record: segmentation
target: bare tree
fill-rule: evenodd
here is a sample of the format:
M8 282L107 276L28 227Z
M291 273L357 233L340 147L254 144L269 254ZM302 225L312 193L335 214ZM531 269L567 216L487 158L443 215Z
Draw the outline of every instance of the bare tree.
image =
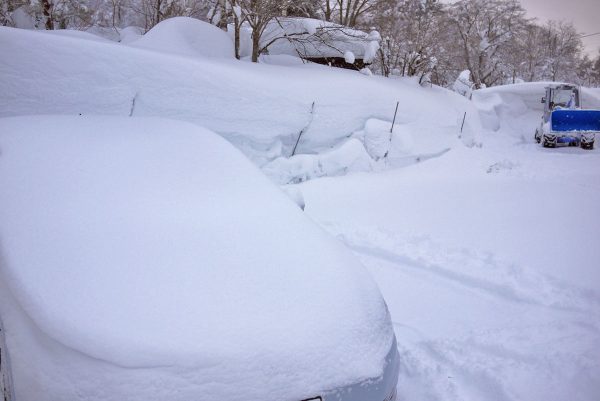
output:
M384 10L378 10L373 21L384 37L379 53L379 66L382 72L386 76L393 72L403 76L419 76L420 80L425 80L431 72L437 63L436 54L440 40L440 31L442 6L434 0L395 0L392 5L388 1Z
M36 21L40 21L43 25L44 29L48 30L72 28L81 29L89 27L93 25L92 16L93 12L90 8L87 0L37 0L29 4L29 11Z
M324 20L331 22L335 22L341 25L352 27L359 25L360 19L371 11L373 11L379 2L379 0L323 0L321 3L321 14Z
M320 12L322 1L320 0L301 0L297 1L293 1L288 7L285 11L285 16L292 17L321 18L322 14Z
M261 38L268 26L269 22L275 18L284 14L288 7L292 4L292 0L285 0L281 1L273 0L239 0L240 18L244 19L252 31L252 61L257 62L262 50L265 48L261 46Z
M135 14L142 17L140 23L147 32L157 24L166 19L178 16L184 16L198 18L205 18L209 9L214 9L214 5L212 1L208 0L111 0L114 1L124 1L126 5L125 7L131 10Z
M0 4L0 26L15 26L15 22L12 17L14 12L18 9L22 7L24 8L28 6L29 2L26 0L3 0Z
M242 9L239 3L240 0L225 0L228 2L230 11L232 16L232 23L234 34L234 54L236 59L240 59L240 33L242 25L246 19L246 15L242 14Z
M513 73L513 83L517 76L526 81L533 81L541 78L541 73L545 63L545 52L543 44L545 35L542 28L536 24L528 23L518 36L516 35L512 46L509 46L508 50L504 52L507 59L511 61L511 65Z
M579 58L581 54L582 44L581 38L574 27L572 23L551 21L543 27L545 60L544 70L542 76L543 79L550 79L554 81L563 79L568 80L573 76Z
M147 31L166 18L166 16L169 12L170 2L167 0L140 0L131 2L131 7L135 12L143 17L144 29Z
M586 53L578 63L576 72L579 83L583 85L588 87L595 86L598 84L595 79L594 68L594 61Z
M593 64L591 73L592 85L597 87L600 87L600 51L599 51L597 56L593 62L592 61Z
M484 86L490 86L501 82L502 76L501 71L502 61L499 57L502 49L510 42L512 36L525 26L525 12L518 0L461 0L453 5L450 12L450 17L455 27L462 52L464 66L471 71L471 77L477 90Z

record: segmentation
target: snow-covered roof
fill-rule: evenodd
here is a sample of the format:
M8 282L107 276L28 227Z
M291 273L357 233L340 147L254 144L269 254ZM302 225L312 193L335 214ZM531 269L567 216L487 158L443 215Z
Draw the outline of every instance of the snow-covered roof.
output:
M375 283L350 252L308 219L295 204L227 141L193 124L154 118L67 116L38 116L0 119L0 238L2 247L0 269L0 314L6 327L17 400L29 401L70 400L226 400L230 401L304 399L323 391L382 374L385 358L393 342L393 333L386 307Z
M262 45L271 43L268 47L269 54L284 54L298 56L305 58L331 58L336 57L343 58L350 51L356 59L360 59L370 63L374 58L379 47L380 35L376 30L368 33L329 22L307 18L277 18L270 21L261 38Z

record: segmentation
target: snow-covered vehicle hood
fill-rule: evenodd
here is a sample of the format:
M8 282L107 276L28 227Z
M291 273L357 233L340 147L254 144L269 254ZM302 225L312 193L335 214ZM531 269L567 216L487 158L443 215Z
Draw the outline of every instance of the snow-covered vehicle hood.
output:
M347 250L305 217L300 209L227 142L211 132L187 123L158 119L110 117L39 117L0 118L0 309L11 359L16 400L73 400L288 400L310 398L329 390L382 377L394 338L387 308L373 280Z

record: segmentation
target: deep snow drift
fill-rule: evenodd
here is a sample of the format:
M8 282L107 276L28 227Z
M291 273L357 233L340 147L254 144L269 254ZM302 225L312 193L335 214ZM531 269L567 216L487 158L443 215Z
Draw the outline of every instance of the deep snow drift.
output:
M234 58L234 50L233 43L227 33L212 25L200 22L191 18L179 17L166 19L154 27L139 39L129 43L130 46L153 50L165 53L171 53L188 57L201 57Z
M479 90L473 92L473 100L479 110L483 127L493 131L500 131L506 135L524 135L525 140L530 140L528 132L534 132L540 121L543 111L543 105L540 100L545 94L545 87L551 84L555 85L559 83L541 82L525 83L495 87ZM600 109L600 92L596 89L582 87L580 95L582 108L590 109Z
M301 131L296 154L310 154L343 147L350 137L364 138L360 133L370 118L388 122L388 129L379 130L387 141L397 101L401 103L396 120L403 134L429 141L436 146L427 152L439 153L459 137L463 114L468 113L461 140L468 144L476 142L480 126L477 111L467 99L440 88L422 88L411 80L395 80L366 76L354 71L311 65L288 66L261 65L230 59L199 56L219 45L211 42L187 43L188 31L203 32L216 29L196 20L177 19L172 23L168 20L158 25L137 43L153 43L153 52L119 44L85 41L74 38L0 27L0 47L5 55L0 61L0 116L24 115L32 112L56 114L102 114L128 116L159 116L189 121L213 130L231 141L261 167L280 157L289 157ZM164 32L165 41L170 38L177 39L172 48L177 49L202 45L209 49L198 52L198 57L175 57L171 54L154 51L169 45L155 37ZM312 171L301 170L289 180L298 182L298 175L314 175Z
M338 387L380 377L394 338L385 304L373 280L350 253L302 214L301 210L228 143L211 132L186 123L157 119L60 116L0 119L0 237L3 243L0 264L0 314L5 324L12 365L16 400L195 400L264 400L303 399Z
M286 186L286 191L315 220L357 254L378 283L389 306L402 357L398 396L400 400L473 401L570 400L595 401L600 391L600 292L598 230L600 226L600 150L544 149L534 143L533 135L540 118L544 83L513 85L474 91L473 102L441 88L421 88L409 80L395 80L364 76L354 72L301 63L292 57L266 56L263 61L277 65L257 65L233 60L165 54L120 45L0 28L0 46L8 56L0 59L0 115L7 116L40 113L164 116L208 126L243 150L273 181L283 184L359 171L379 172L315 179L304 184ZM584 106L596 105L600 90L583 89ZM396 100L401 101L395 127L390 131ZM460 136L460 124L466 111L466 130ZM289 157L301 131L296 157Z

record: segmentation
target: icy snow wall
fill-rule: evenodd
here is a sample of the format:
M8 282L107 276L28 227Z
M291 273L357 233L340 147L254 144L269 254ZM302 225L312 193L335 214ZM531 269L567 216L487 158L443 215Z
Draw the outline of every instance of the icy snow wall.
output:
M512 136L524 138L528 141L533 141L534 133L540 122L544 107L541 100L545 93L545 88L549 85L556 85L561 83L551 82L533 82L498 86L474 91L472 99L479 112L482 125L487 129L500 132ZM600 109L600 91L583 87L581 91L581 101L583 108Z

